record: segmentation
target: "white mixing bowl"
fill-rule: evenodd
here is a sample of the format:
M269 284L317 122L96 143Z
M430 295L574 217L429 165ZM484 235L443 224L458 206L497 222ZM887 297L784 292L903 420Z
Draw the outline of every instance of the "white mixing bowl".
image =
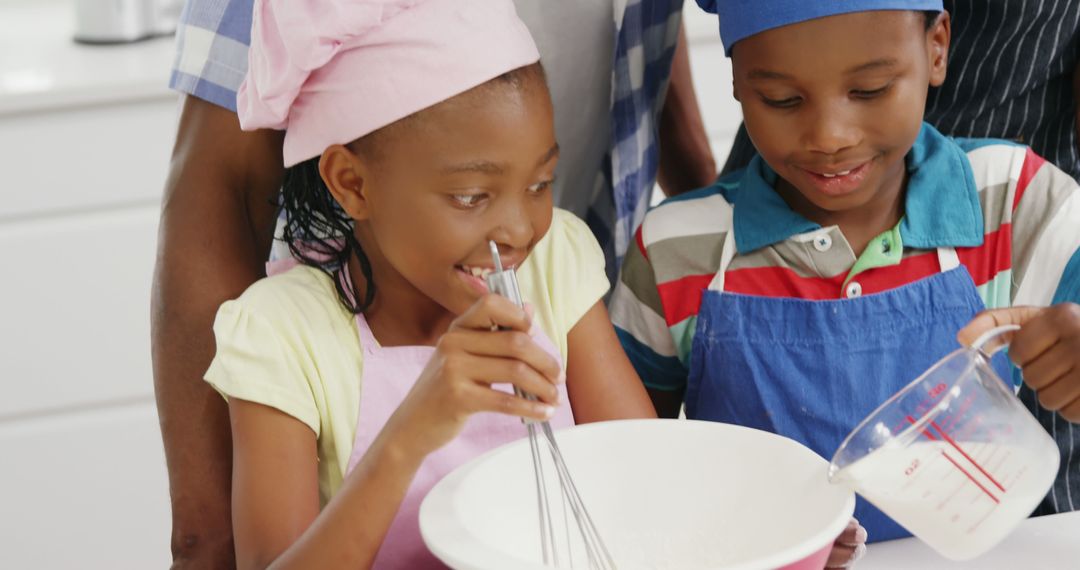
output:
M762 431L712 422L677 420L630 420L578 426L557 432L557 440L579 492L619 568L754 569L821 570L832 543L848 522L855 508L852 491L827 483L828 462L797 442ZM542 570L536 489L527 439L500 447L455 470L433 488L420 509L420 530L429 549L446 564L459 570ZM557 532L565 539L565 522L576 528L572 515L564 518L558 482L552 469L548 477Z

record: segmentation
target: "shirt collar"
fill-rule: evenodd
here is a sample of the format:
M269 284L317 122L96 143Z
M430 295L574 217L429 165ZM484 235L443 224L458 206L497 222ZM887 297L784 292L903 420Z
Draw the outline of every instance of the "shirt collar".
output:
M970 247L982 245L984 237L983 217L973 173L966 155L960 147L928 124L924 123L915 143L905 159L909 174L904 217L899 227L905 247L928 249L939 247ZM774 189L777 174L756 154L743 173L738 188L727 194L734 207L734 227L737 251L747 253L784 240L792 236L818 230L822 227L793 211Z

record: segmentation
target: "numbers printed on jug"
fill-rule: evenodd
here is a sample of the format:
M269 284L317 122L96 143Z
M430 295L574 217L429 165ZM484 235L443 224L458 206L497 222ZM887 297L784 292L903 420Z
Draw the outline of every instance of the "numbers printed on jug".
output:
M910 476L915 473L920 464L920 460L917 458L912 461L910 466L904 471L905 476Z

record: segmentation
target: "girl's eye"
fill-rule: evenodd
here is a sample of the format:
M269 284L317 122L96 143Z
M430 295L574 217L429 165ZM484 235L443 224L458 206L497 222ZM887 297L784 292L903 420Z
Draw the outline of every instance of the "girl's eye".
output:
M854 90L851 92L854 97L862 99L871 99L882 95L889 90L892 84L889 84L877 89L865 90Z
M537 183L527 188L527 192L534 194L540 194L544 192L549 189L552 185L554 181L553 179Z
M792 108L801 102L801 97L792 97L778 100L776 99L771 99L762 95L761 98L765 104L771 107L785 109Z
M456 205L465 208L471 208L476 206L482 202L486 195L482 194L455 194L450 196Z

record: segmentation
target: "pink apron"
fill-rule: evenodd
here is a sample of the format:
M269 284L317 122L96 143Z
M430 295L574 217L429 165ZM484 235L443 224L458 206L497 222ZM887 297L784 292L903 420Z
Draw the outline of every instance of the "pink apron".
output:
M498 446L525 437L526 431L520 419L496 413L477 413L468 420L462 432L448 444L428 456L417 473L388 532L374 563L376 570L400 569L445 568L423 544L419 529L418 512L423 498L436 483L458 466ZM350 472L364 455L374 439L408 393L433 354L434 347L423 346L381 347L375 339L363 315L357 315L355 320L363 353L363 375L355 440L346 473ZM562 404L550 422L555 429L574 424L565 386L558 387ZM541 347L558 359L558 351L538 327L533 326L532 336ZM496 385L496 389L513 392L509 384Z

